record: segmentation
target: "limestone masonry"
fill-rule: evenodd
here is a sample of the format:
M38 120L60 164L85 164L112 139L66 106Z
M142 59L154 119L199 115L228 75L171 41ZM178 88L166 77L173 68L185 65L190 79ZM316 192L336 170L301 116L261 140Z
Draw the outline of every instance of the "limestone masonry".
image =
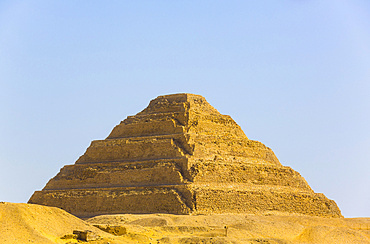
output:
M339 209L334 201L327 198L322 194L314 192L300 174L289 167L282 166L271 149L257 141L249 140L241 129L230 116L221 114L206 101L202 96L190 94L176 94L158 97L150 102L149 106L134 116L129 116L116 127L106 139L93 141L85 153L72 165L65 165L57 175L48 182L42 191L36 191L30 199L30 203L59 207L79 217L87 217L105 214L132 213L147 213L200 214L225 213L277 214L283 212L317 216L342 217Z

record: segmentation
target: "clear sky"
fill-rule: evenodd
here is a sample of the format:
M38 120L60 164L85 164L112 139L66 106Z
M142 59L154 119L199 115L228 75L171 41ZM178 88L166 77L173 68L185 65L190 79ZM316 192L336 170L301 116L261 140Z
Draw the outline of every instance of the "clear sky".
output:
M74 163L94 139L104 139L120 121L146 107L151 99L164 94L187 92L203 95L221 113L230 115L242 128L250 139L258 140L272 148L282 164L289 166L301 173L316 192L321 192L331 199L335 200L346 217L370 216L370 0L351 0L219 1L215 0L187 1L158 0L154 1L51 1L1 0L0 8L0 201L27 202L33 191L42 189L50 178L56 175L63 165Z

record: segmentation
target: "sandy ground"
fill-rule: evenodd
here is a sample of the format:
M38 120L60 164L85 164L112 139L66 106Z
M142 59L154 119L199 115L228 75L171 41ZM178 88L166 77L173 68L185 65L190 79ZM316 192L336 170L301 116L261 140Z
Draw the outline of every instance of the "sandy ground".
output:
M276 215L262 216L239 214L197 215L181 215L159 214L136 215L132 214L98 216L84 221L57 208L28 204L0 203L0 243L42 243L93 243L97 244L130 243L228 243L339 243L370 243L370 218L326 218L303 216L292 216ZM79 240L72 234L74 230L89 230L99 238L88 242ZM108 229L112 232L122 236L116 236L102 231L93 225Z
M128 233L132 234L141 235L143 241L147 238L147 243L328 243L370 243L370 218L327 218L304 216L278 216L274 215L268 216L263 216L236 214L200 215L174 215L164 214L130 215L113 215L97 216L86 221L93 224L104 224L125 226Z
M125 240L118 239L114 236L104 232L96 228L82 220L60 209L53 207L47 207L33 204L13 203L8 203L0 202L0 244L18 244L35 243L40 244L63 243L75 243L79 241L72 238L60 239L67 235L72 236L74 230L89 230L101 236L101 240L92 243L129 243Z

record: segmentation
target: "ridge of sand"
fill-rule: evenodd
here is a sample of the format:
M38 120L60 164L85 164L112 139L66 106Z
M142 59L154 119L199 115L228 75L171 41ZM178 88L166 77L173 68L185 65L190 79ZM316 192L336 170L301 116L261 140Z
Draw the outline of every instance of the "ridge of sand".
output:
M65 243L78 243L78 241L74 239L62 239L60 238L66 235L72 235L74 230L89 230L102 237L100 240L91 243L107 243L107 241L111 241L111 243L128 243L128 241L120 240L114 236L104 232L84 221L70 214L65 211L55 207L48 207L34 204L16 203L0 202L0 244L16 244L33 243L42 244Z

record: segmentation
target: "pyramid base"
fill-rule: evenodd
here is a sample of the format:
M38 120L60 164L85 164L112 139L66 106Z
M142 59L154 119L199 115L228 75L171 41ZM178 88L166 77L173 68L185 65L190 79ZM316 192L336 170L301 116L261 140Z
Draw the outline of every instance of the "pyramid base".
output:
M230 189L202 188L204 189L195 190L196 198L196 212L200 214L227 213L243 213L258 214L278 212L283 212L289 214L298 214L325 217L343 217L338 207L334 201L327 198L323 194L304 192L296 192L268 190L238 190Z
M339 209L335 202L326 198L323 194L296 191L260 190L233 189L229 188L201 187L193 185L171 185L173 186L149 187L127 187L107 188L60 190L47 190L35 192L28 203L59 207L79 217L85 218L105 214L131 214L154 213L189 214L239 213L254 214L262 214L268 212L282 212L315 216L332 217L342 217Z

